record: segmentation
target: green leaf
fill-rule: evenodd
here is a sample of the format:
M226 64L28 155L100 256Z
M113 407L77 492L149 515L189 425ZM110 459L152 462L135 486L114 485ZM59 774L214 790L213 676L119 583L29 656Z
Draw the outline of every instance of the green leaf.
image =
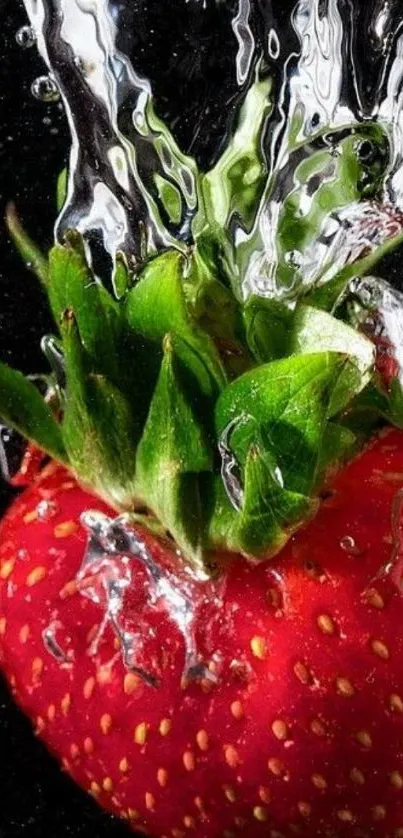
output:
M81 341L76 319L68 312L62 320L62 332L66 369L66 405L63 420L63 437L71 464L81 478L118 508L132 508L134 496L135 448L140 432L130 406L121 391L103 376L92 371L92 364Z
M19 372L0 362L0 414L2 421L16 430L29 440L35 443L48 454L58 460L65 462L67 458L65 447L63 443L60 425L56 421L50 408L46 403L33 383L26 378Z
M328 421L333 389L345 364L345 357L335 352L324 352L297 356L272 362L248 372L227 387L218 402L216 410L217 437L229 436L231 464L237 463L243 498L239 511L231 495L231 487L225 479L216 480L214 486L214 509L209 526L210 545L239 551L253 557L273 555L284 545L292 532L316 511L317 501L314 496L329 469L340 461L355 442L353 434L347 428L339 428Z
M182 205L180 192L176 187L165 178L158 173L154 174L154 180L157 187L160 199L171 221L172 222L178 224L181 218Z
M230 140L215 166L203 177L201 185L204 203L205 221L213 230L227 231L230 217L236 214L242 219L246 226L250 225L253 221L261 193L267 174L262 145L262 137L266 120L272 109L272 104L269 97L272 85L271 78L256 80L249 90L241 109L237 126Z
M148 97L145 107L145 119L142 129L136 126L147 139L147 143L152 146L153 151L158 157L162 174L157 174L154 179L162 205L173 223L177 223L188 212L196 209L197 203L199 172L195 160L182 152L165 122L158 117L153 105L152 97Z
M160 374L151 404L149 414L137 452L136 471L136 485L138 493L146 505L161 520L195 567L204 567L203 551L207 508L202 498L203 480L212 469L213 461L212 451L203 428L195 414L198 396L197 389L190 400L181 372L181 364L177 341L168 335L164 342L164 353Z
M28 235L20 223L14 203L9 203L6 210L6 219L8 230L15 245L27 267L34 272L42 284L46 287L48 283L49 271L47 260L38 247Z
M217 477L214 486L214 510L209 527L209 543L214 548L241 553L254 559L266 560L279 552L296 529L314 515L318 507L318 500L287 489L279 482L277 468L274 460L268 451L262 446L252 445L247 456L244 471L244 497L242 509L238 511L230 502L226 493L221 479Z
M125 309L127 321L133 332L155 345L156 351L160 353L163 339L166 334L170 333L175 337L181 338L178 348L182 362L195 375L205 396L212 398L225 386L226 376L217 351L211 338L191 321L187 309L183 283L186 264L183 255L176 251L167 251L147 265L136 284L127 296Z

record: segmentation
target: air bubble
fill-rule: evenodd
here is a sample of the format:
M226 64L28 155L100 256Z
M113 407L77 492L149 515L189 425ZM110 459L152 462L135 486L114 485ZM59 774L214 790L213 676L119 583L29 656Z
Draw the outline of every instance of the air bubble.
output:
M297 250L293 250L285 253L284 258L287 264L293 268L299 269L303 262L303 258L301 252Z
M280 43L279 38L275 29L271 28L269 33L268 40L268 49L269 57L273 60L278 60L280 53Z
M353 537L349 535L345 535L340 541L340 546L342 550L348 554L353 555L359 555L360 551Z
M26 49L31 48L35 44L36 40L36 35L34 29L28 25L23 25L16 33L15 38L17 43L21 48Z
M58 512L59 508L55 502L45 499L40 501L36 508L37 518L42 521L48 521L54 517Z
M57 102L59 100L60 96L59 90L55 81L51 75L44 75L36 78L31 85L31 91L33 96L40 101L47 103Z

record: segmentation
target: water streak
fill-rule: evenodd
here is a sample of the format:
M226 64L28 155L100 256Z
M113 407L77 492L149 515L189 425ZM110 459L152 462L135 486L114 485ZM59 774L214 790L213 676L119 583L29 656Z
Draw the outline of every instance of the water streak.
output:
M238 51L236 59L236 72L238 85L243 85L247 80L250 73L255 52L255 38L249 22L251 11L251 7L250 0L239 0L238 13L234 18L232 24L233 30L238 42Z
M72 136L67 197L56 227L56 234L60 235L66 228L75 228L93 238L101 240L106 250L114 257L118 250L126 251L138 262L142 262L147 254L171 245L178 247L188 237L190 221L197 204L193 166L179 150L167 130L154 114L150 84L138 75L128 59L116 47L116 22L118 6L105 0L26 0L25 5L37 37L39 50L55 81L62 97ZM180 205L179 217L173 220L160 193L160 183L177 195Z

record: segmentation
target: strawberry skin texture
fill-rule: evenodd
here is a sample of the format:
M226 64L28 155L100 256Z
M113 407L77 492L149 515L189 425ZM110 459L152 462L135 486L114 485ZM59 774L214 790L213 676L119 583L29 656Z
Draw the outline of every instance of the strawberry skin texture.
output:
M240 561L229 570L221 608L210 621L208 604L197 627L199 652L218 674L217 682L181 682L184 654L183 638L167 614L147 609L147 624L151 636L146 664L159 660L162 682L156 688L125 669L114 633L108 627L96 655L89 655L90 644L104 615L103 609L77 591L74 581L85 551L86 535L79 521L83 510L95 509L112 514L101 501L85 492L64 469L53 464L13 504L0 525L0 632L1 664L16 700L33 721L36 731L76 781L95 796L103 807L126 819L132 829L155 836L214 838L243 835L276 838L335 836L403 838L403 650L402 596L398 589L400 542L398 520L393 528L391 511L403 482L403 433L389 430L338 476L316 519L296 535L277 560L253 568ZM63 664L45 647L42 633L52 622L59 646L69 653L69 665ZM169 549L142 531L141 535L157 563ZM145 588L143 571L134 564L133 587ZM38 504L49 501L50 514L38 518ZM392 574L378 573L394 557ZM138 608L138 601L129 600L126 608Z

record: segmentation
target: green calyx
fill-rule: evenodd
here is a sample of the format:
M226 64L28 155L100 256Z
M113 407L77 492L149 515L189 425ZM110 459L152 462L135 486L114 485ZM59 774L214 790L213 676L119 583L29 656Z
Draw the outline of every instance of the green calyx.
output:
M352 455L383 420L403 427L403 394L396 378L387 392L375 371L375 347L357 326L344 303L351 278L367 273L382 255L402 241L400 234L323 281L323 270L308 284L301 282L292 301L254 296L242 299L242 258L230 233L235 221L252 243L258 208L266 190L274 189L275 172L267 186L262 141L270 110L268 82L257 81L249 92L241 112L238 130L212 171L198 176L198 209L193 221L193 245L186 251L172 249L150 257L136 274L130 271L130 254L116 254L111 292L103 286L88 263L82 236L72 231L44 257L24 233L13 210L7 220L16 245L38 275L46 291L55 322L56 336L44 344L52 367L53 399L44 399L30 380L0 364L0 417L58 461L65 463L83 483L121 512L127 512L154 531L170 536L194 570L211 571L217 551L238 553L257 561L278 553L292 533L316 512L320 493L331 472ZM285 197L277 232L277 280L286 290L300 280L284 256L292 247L304 249L319 235L325 216L361 197L375 194L379 173L375 166L373 181L356 156L358 139L355 134L340 140L337 162L330 171L327 150L317 151L298 165L291 194ZM325 174L304 223L298 208L308 181L321 178ZM179 211L162 176L157 185L167 213L174 218ZM61 205L66 182L63 174L58 183L58 201Z

